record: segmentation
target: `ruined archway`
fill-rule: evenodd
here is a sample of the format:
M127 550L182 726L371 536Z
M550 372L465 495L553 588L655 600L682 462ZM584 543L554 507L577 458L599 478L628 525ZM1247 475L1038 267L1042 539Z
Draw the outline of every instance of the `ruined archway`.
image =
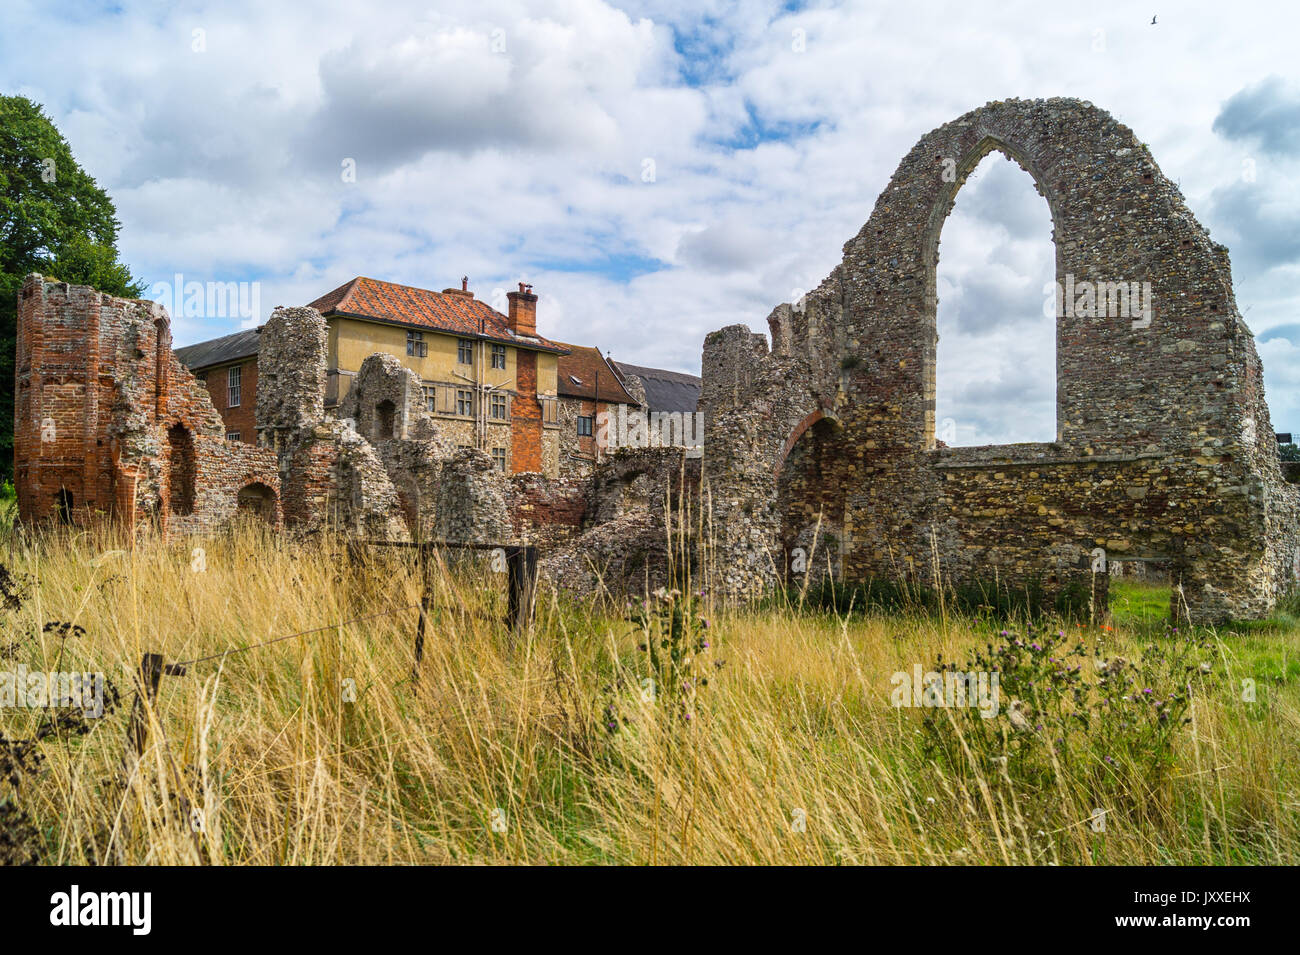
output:
M61 524L73 524L74 502L73 494L62 486L55 496L54 511L57 522Z
M935 292L936 351L935 360L935 446L987 446L995 443L1053 442L1058 434L1055 357L1058 320L1048 292L1057 280L1053 219L1040 185L1017 163L994 145L979 161L955 194L950 214L939 224L931 278Z
M795 583L805 580L819 581L829 574L832 578L840 578L843 536L844 497L837 490L844 478L838 465L843 456L840 444L841 431L838 421L828 417L819 409L803 421L792 433L776 477L776 505L780 526L780 540L788 582Z
M1300 492L1283 482L1275 446L1255 436L1272 434L1257 353L1234 301L1227 250L1211 241L1136 135L1103 110L1074 99L992 102L926 134L902 160L861 231L844 246L844 259L815 290L772 314L773 347L741 325L709 334L704 345L705 478L712 494L722 588L749 595L771 584L781 545L778 495L771 479L788 435L817 407L842 422L836 482L818 490L843 502L845 579L861 580L939 564L945 581L1048 582L1055 590L1097 593L1092 551L1175 561L1191 617L1204 620L1265 614L1290 580L1284 569L1300 538ZM1052 213L1057 280L1056 441L985 447L935 448L935 260L938 235L963 177L994 148L1014 159L1036 181Z
M374 439L379 440L389 440L396 437L396 404L391 400L385 399L375 404L374 419Z

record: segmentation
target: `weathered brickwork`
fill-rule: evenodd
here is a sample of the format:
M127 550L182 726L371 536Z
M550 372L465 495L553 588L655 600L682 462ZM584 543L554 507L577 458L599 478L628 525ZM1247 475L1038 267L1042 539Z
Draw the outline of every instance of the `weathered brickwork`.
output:
M1206 621L1266 615L1300 570L1300 494L1282 478L1269 419L1257 351L1234 301L1227 249L1211 241L1140 141L1107 113L1079 100L993 102L931 132L904 158L860 233L845 245L843 262L803 302L778 307L769 318L772 345L740 325L709 334L704 346L705 476L712 495L725 588L738 595L770 585L791 547L805 545L820 515L823 551L813 559L848 579L910 575L932 583L936 564L945 581L991 580L1096 589L1093 550L1103 548L1111 559L1167 560L1189 616ZM983 157L996 148L1031 174L1054 217L1058 283L1149 282L1155 307L1149 321L1109 315L1059 317L1057 325L1058 437L1054 443L944 449L935 443L935 274L941 229L962 182Z
M30 523L57 517L80 525L111 518L134 528L151 527L161 534L212 530L226 523L243 507L280 524L279 480L274 454L244 444L226 442L224 426L205 389L171 354L170 323L164 309L153 303L112 297L87 287L55 282L34 274L27 277L20 292L15 377L15 476L20 520Z
M514 400L511 427L512 466L514 473L543 471L542 436L543 431L541 406L537 398L537 362L536 353L520 350L517 355L517 394Z
M511 477L509 498L513 533L516 540L537 545L548 551L573 539L580 533L586 521L592 484L584 477L564 477L557 479L549 479L537 474L520 474Z

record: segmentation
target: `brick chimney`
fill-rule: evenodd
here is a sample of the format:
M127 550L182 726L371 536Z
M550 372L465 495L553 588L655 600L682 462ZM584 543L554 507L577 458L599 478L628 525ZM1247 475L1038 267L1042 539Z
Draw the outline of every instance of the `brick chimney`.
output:
M520 282L518 291L508 293L509 306L508 319L508 327L517 334L536 337L536 310L537 296L532 293L532 286Z
M458 296L470 299L474 299L474 293L468 290L468 277L463 277L461 289L447 288L442 290L442 294Z

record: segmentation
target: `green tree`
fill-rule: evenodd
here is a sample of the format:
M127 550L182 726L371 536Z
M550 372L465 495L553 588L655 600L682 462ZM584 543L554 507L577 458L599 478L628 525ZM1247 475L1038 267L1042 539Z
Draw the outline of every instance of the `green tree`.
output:
M17 296L24 276L35 271L70 283L87 284L113 295L139 297L145 286L132 277L128 268L119 262L116 245L120 225L111 199L77 163L68 143L38 105L22 96L0 96L0 479L10 478L12 467Z
M1300 446L1294 443L1284 443L1279 446L1281 461L1294 462L1300 461Z

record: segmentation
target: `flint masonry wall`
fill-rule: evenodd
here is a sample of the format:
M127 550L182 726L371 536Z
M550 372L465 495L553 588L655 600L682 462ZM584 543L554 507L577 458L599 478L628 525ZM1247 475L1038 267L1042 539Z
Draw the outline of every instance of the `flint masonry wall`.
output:
M1048 590L1105 587L1091 572L1093 548L1104 548L1111 559L1169 560L1191 617L1208 621L1265 615L1300 573L1300 494L1282 480L1253 339L1234 302L1227 250L1212 242L1131 130L1084 101L1052 100L993 102L929 133L905 156L860 233L845 245L843 262L803 302L777 308L769 319L772 345L740 325L710 334L704 347L705 475L713 494L725 585L734 594L753 593L767 585L819 514L832 542L819 558L845 579L931 575L936 556L946 580L1040 581ZM1057 317L1058 439L1053 443L946 449L935 445L935 277L940 231L965 176L994 148L1030 173L1053 213L1058 283L1150 282L1155 304L1150 322L1111 315Z
M30 522L63 516L80 525L110 518L154 527L161 533L211 530L229 521L240 508L240 491L251 490L251 500L269 502L260 515L280 523L279 484L274 455L244 444L225 442L225 429L204 387L173 357L167 312L155 303L113 297L84 286L73 286L29 274L19 294L15 384L15 480L21 521Z
M589 481L582 482L586 494L580 516L573 484L568 495L556 491L561 482L549 482L544 493L535 488L531 499L517 492L515 498L517 532L526 538L551 543L542 553L540 571L558 586L580 593L636 594L666 584L670 553L668 525L673 524L674 551L683 556L683 563L693 561L699 551L693 534L698 518L700 458L688 456L681 447L623 448L611 452ZM581 525L568 534L561 529L580 517ZM521 501L532 505L527 510L520 507Z

